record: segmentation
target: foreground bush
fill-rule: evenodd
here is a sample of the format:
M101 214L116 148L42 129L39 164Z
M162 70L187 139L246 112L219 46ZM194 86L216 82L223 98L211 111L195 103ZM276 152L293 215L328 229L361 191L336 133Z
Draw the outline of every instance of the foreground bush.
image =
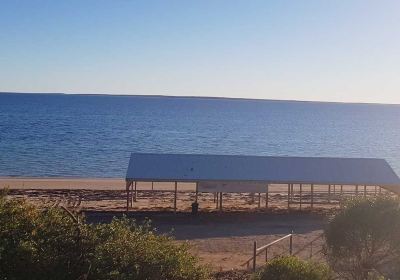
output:
M333 279L332 273L327 266L310 262L302 261L296 257L290 256L292 257L284 257L276 258L271 261L263 268L253 276L253 280L328 280Z
M398 200L388 197L379 197L375 199L359 200L350 201L343 211L336 215L330 222L325 231L326 241L326 251L329 263L334 270L344 279L353 279L357 280L372 279L376 279L377 275L382 275L388 278L397 279L400 272L400 205Z
M75 217L64 210L58 208L42 210L24 201L7 200L3 194L0 198L0 280L51 279L116 279L120 280L131 279L175 279L179 280L192 279L207 279L206 269L197 264L197 259L189 254L188 246L175 244L171 238L154 234L148 225L138 226L131 220L125 218L113 220L110 224L90 225L77 221Z
M93 279L172 279L176 280L193 279L206 279L206 270L197 264L197 259L190 254L187 245L178 245L173 243L171 238L154 234L147 225L142 226L138 226L128 219L115 220L111 223L97 226L96 230L98 241L95 251L94 268L92 272Z

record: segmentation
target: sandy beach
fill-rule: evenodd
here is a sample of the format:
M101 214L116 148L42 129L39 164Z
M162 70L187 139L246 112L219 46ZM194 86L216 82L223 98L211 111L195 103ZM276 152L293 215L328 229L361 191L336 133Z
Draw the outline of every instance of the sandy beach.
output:
M0 187L9 189L12 196L28 198L32 202L54 201L73 198L82 200L81 206L83 210L94 211L124 211L126 206L126 188L124 179L112 178L44 178L0 177ZM132 210L151 211L167 211L172 210L174 197L174 183L162 182L137 182L138 195L137 200L133 205ZM225 211L258 210L263 210L267 207L265 194L235 193L223 193L223 207ZM314 208L321 210L339 206L340 196L339 187L332 187L329 205L327 187L314 185ZM287 210L287 185L272 184L269 188L268 201L268 209ZM177 210L186 212L191 210L191 205L195 198L195 183L178 183ZM305 209L310 207L310 186L303 185L301 196L302 205L300 208L300 189L295 186L291 205L291 209ZM215 211L217 207L214 193L199 193L198 201L202 211ZM344 186L344 193L353 193L355 189L351 186ZM369 188L367 193L374 193L374 189Z

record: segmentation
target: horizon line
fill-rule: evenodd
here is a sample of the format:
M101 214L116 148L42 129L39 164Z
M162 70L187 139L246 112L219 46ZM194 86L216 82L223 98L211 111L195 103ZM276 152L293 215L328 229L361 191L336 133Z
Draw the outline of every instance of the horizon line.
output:
M242 97L236 97L214 96L207 96L185 95L175 95L153 94L135 94L123 93L119 94L105 93L83 93L61 92L24 92L4 91L0 91L0 94L25 94L48 95L68 95L91 96L104 96L127 97L133 97L166 98L199 99L218 99L231 100L254 101L260 101L283 102L322 103L343 104L376 105L394 105L399 107L400 103L369 102L355 101L334 101L312 100L285 99L277 99Z

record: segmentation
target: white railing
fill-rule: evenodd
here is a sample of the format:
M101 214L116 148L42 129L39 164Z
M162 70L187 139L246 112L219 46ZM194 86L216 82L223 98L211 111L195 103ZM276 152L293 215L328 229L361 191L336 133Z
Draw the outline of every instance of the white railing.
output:
M269 261L268 260L268 249L274 245L284 240L289 239L289 254L292 255L293 249L293 230L292 233L284 236L272 242L258 248L257 247L257 243L258 242L254 241L253 252L253 256L244 263L243 262L242 266L248 265L247 266L248 269L252 261L252 268L254 272L256 268L256 266L257 256L264 252L265 252L265 262Z

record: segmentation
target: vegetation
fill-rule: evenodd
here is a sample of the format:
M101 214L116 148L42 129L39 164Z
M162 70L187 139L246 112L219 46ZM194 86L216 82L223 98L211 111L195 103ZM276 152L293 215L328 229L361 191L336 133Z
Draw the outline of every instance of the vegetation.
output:
M328 267L324 265L311 262L302 261L296 257L290 256L284 257L276 258L269 262L258 272L253 276L253 280L324 280L333 279L332 273Z
M90 225L80 221L77 217L66 210L60 208L40 209L22 200L6 199L5 195L0 195L0 280L49 279L114 279L118 280L131 279L175 279L179 280L192 279L199 280L208 278L206 269L198 264L197 259L190 254L187 245L176 245L170 237L157 235L153 232L148 224L138 225L133 221L126 218L114 219L110 224Z
M388 278L397 279L400 274L400 205L397 199L382 196L375 199L357 200L350 201L344 210L336 215L330 222L325 232L326 240L326 251L329 262L331 266L341 277L341 279L353 279L357 280L372 279L376 279L378 274Z

